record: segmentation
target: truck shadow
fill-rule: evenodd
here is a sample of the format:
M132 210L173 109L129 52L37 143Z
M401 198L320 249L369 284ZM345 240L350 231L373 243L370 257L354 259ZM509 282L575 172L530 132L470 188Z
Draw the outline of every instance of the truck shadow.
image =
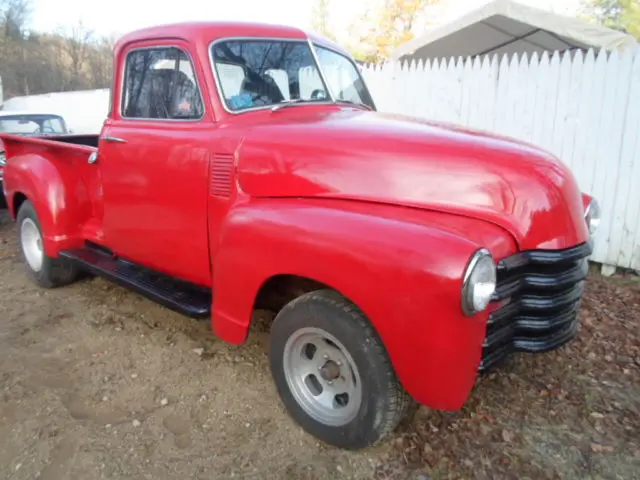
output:
M0 211L0 261L12 258L15 254L15 247L17 244L16 236L14 228L14 222L12 221L8 211L5 209Z
M0 232L4 233L8 232L11 228L13 224L9 211L5 208L0 208Z

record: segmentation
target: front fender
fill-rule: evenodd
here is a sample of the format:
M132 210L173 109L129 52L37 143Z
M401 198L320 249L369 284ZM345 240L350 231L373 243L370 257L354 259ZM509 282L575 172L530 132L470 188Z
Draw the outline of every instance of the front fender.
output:
M19 195L23 195L32 202L37 213L43 233L44 249L48 256L56 257L60 250L81 245L79 230L81 224L90 215L90 203L88 193L78 174L72 167L72 159L49 158L47 154L35 153L23 153L11 157L5 169L4 179L8 205L14 218L17 214L15 202Z
M306 200L268 200L264 199L237 206L230 212L222 232L220 248L214 263L214 298L212 322L214 331L225 340L240 344L246 338L255 296L264 282L276 274L291 274L313 279L336 289L360 307L370 320L383 341L395 369L406 390L419 402L440 409L456 409L461 407L473 386L481 356L487 317L486 312L469 319L462 314L460 300L463 273L470 258L478 247L477 243L438 228L331 207Z

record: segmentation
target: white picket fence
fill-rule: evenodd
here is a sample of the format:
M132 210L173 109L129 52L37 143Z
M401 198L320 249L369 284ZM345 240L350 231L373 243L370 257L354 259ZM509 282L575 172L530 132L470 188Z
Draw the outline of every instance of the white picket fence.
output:
M601 205L603 217L591 260L607 265L640 270L640 49L627 52L578 52L552 55L473 59L447 59L425 63L386 64L364 67L363 72L379 110L459 124L524 140L544 148L558 156L571 168L582 190L596 197Z

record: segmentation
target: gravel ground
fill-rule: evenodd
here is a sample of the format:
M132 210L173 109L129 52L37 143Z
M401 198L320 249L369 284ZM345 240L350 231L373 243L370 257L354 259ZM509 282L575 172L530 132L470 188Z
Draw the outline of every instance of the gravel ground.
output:
M186 319L97 277L61 289L42 291L29 282L19 259L15 229L5 210L0 212L0 353L0 479L215 479L220 478L267 479L412 479L425 478L640 479L640 283L631 278L591 279L582 312L583 325L578 339L560 351L540 356L516 356L498 372L481 379L467 405L461 412L445 413L419 408L388 442L363 452L345 452L320 444L300 430L286 415L271 384L266 355L269 314L259 311L247 345L236 347L221 342L211 334L208 324Z
M445 413L419 409L408 429L394 441L401 458L386 466L393 471L401 471L401 466L412 465L426 469L434 479L456 478L465 479L640 479L640 278L636 276L604 278L592 273L580 313L581 327L578 338L560 350L542 355L520 355L512 358L500 370L481 379L466 406L459 412Z

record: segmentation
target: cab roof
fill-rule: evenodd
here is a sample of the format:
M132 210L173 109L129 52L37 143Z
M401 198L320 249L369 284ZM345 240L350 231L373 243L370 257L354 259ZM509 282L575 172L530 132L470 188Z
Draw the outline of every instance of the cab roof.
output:
M142 41L166 39L180 39L190 43L207 45L213 41L225 38L237 37L250 38L273 38L309 40L344 54L349 55L342 47L325 37L307 32L295 27L254 22L225 21L208 22L187 22L161 25L139 29L124 35L116 42L115 51L117 52L128 44Z

